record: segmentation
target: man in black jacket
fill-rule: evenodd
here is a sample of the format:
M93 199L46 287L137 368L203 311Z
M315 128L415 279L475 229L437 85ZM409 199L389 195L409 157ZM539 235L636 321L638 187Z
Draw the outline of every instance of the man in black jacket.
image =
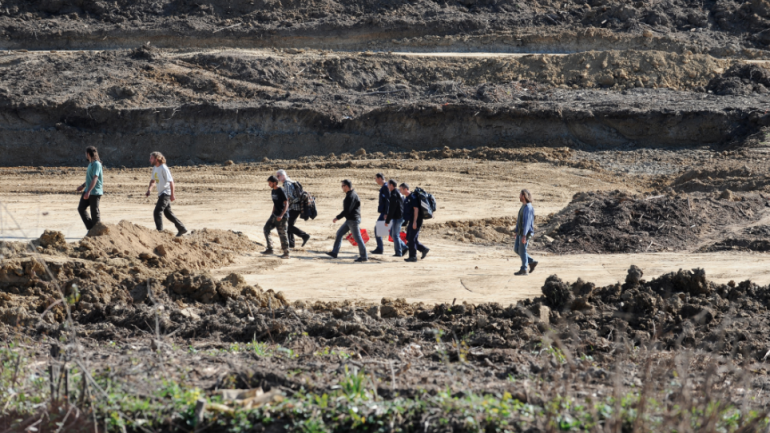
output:
M401 193L405 196L404 211L404 219L408 221L407 228L407 243L409 251L409 258L404 260L408 262L417 262L416 252L421 251L421 260L426 257L430 250L419 242L419 234L423 221L420 198L415 194L410 192L407 184L403 183L400 185Z
M344 217L346 221L337 231L334 245L332 251L326 254L336 259L342 244L343 236L351 231L354 240L357 243L360 255L355 261L358 262L364 262L368 261L368 257L366 248L360 232L361 214L361 204L358 195L352 188L352 182L346 179L341 182L342 190L345 192L346 196L343 202L343 211L332 221L336 223Z
M378 210L379 216L377 221L385 221L388 213L390 200L390 191L384 179L384 175L381 173L377 173L375 179L380 188L379 193ZM384 250L382 237L376 235L376 227L375 230L375 237L377 248L370 254L383 254Z
M386 219L386 223L389 227L390 231L390 235L393 240L395 253L393 257L402 257L407 250L407 247L401 239L400 235L403 222L403 212L404 200L397 188L396 180L390 179L387 184L390 194L388 213Z

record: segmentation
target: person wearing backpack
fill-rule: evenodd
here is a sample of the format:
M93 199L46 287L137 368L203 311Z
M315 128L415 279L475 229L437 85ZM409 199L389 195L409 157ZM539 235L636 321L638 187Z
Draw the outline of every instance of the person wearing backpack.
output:
M419 242L419 233L424 220L422 201L418 195L409 191L409 185L403 182L400 186L401 194L405 196L404 209L404 220L407 221L407 244L409 251L409 258L405 259L406 262L418 262L416 255L417 251L421 251L421 259L425 258L430 250Z
M393 239L395 253L393 257L402 257L407 252L408 248L401 239L400 235L402 226L404 221L403 216L404 199L398 190L396 180L390 179L387 184L390 194L390 199L387 216L385 221L389 228L391 238Z
M527 189L523 189L520 193L519 199L522 205L519 211L515 229L516 236L514 247L514 251L521 257L522 265L519 271L513 274L519 276L525 276L534 271L538 263L527 252L529 244L534 233L534 211L531 194Z
M356 192L352 188L352 182L346 179L341 182L342 191L346 194L343 204L343 210L332 222L337 223L340 219L345 218L345 223L338 229L332 251L326 253L329 257L337 258L343 238L346 233L351 232L354 240L357 244L360 256L354 262L367 262L368 258L367 251L360 231L361 217L361 205L360 200Z
M390 204L390 191L382 173L377 173L375 177L376 183L380 186L378 202L378 212L379 216L376 222L385 221L387 217ZM383 241L382 237L376 236L376 227L375 229L376 250L371 251L371 254L384 254L384 249Z
M289 202L288 233L288 241L290 250L295 248L295 236L302 239L303 248L310 238L310 235L295 226L296 221L300 216L302 212L302 204L301 202L303 190L302 185L289 178L285 170L281 169L276 172L276 178L283 183L283 188Z

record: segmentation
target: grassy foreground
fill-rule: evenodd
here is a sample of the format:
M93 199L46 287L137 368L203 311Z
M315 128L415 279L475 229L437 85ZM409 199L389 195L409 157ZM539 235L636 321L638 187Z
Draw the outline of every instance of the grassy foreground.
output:
M0 351L1 370L0 375L0 432L88 432L220 431L224 432L269 431L331 432L352 431L383 432L452 431L471 432L572 431L675 432L698 431L730 432L763 431L768 427L767 413L723 402L718 398L694 398L687 383L676 377L661 389L646 384L621 391L621 387L612 388L602 395L573 393L560 383L509 377L513 389L528 387L515 397L508 391L484 393L443 391L430 393L417 389L408 397L383 391L389 384L364 369L348 365L337 375L336 384L321 392L275 388L267 392L257 389L239 392L200 389L178 372L186 370L162 358L160 351L154 356L159 375L142 377L114 370L109 365L84 370L82 360L73 355L68 362L42 361L33 346L40 343L28 342L8 342ZM259 342L208 356L240 356L239 351L258 357L292 357L292 353ZM563 363L569 362L559 349L548 349L542 355ZM315 356L347 358L345 353L330 354L328 350ZM138 366L147 360L135 359Z

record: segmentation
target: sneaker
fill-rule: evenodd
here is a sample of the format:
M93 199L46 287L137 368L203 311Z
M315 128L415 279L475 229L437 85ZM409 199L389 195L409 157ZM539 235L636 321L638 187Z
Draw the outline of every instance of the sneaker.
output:
M529 265L529 273L532 273L535 269L539 262L535 261Z
M284 259L289 259L290 257L289 253L288 252L284 252L284 254L279 258Z
M405 262L416 262L419 260L415 257L413 257L405 259Z
M295 244L290 243L289 246L290 249L295 249Z
M427 248L423 251L422 252L421 259L423 259L427 256L430 251L431 250Z
M370 251L370 254L381 255L383 254L383 250L379 250L375 249L376 250Z
M269 248L260 253L264 255L269 255L274 253L273 249Z
M368 258L364 258L360 257L356 259L355 258L354 262L368 262Z
M525 276L529 275L529 272L525 269L521 269L521 270L515 273L514 274L514 275L519 276Z
M395 254L391 257L403 257L403 254Z
M181 231L180 229L176 235L176 237L181 237L185 234L189 232L188 231L186 228L182 228Z
M335 254L331 252L326 252L325 254L331 257L336 259L337 258L337 254Z
M307 235L301 239L303 239L303 241L301 246L304 247L310 238L310 235Z

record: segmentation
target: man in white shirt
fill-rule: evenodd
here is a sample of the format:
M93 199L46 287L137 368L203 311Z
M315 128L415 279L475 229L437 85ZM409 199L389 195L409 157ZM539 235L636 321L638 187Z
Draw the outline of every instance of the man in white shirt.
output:
M153 152L150 156L150 163L153 167L151 180L149 184L146 196L150 195L153 186L157 184L158 200L154 212L154 218L157 230L162 232L163 228L163 215L173 223L178 230L177 237L180 237L187 233L187 230L181 221L173 213L170 206L172 201L175 201L175 187L173 178L166 164L166 158L159 152Z

